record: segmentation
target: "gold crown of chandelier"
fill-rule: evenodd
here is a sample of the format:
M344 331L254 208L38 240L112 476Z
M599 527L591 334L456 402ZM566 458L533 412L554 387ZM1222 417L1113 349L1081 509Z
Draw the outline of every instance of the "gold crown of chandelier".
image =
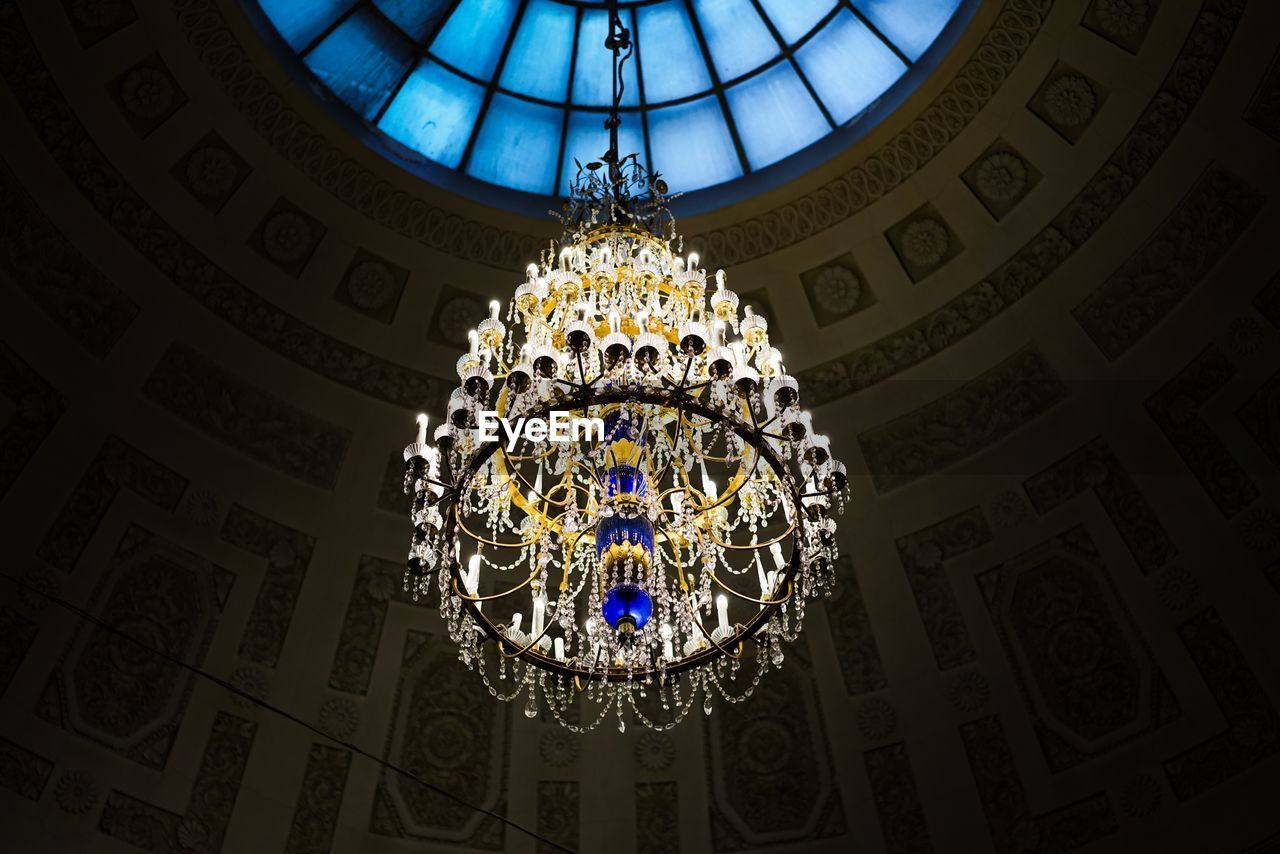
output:
M681 720L701 694L706 713L716 692L735 702L749 694L765 670L782 662L781 644L799 632L807 599L829 591L836 550L833 509L840 510L848 476L799 404L799 387L769 339L767 320L741 304L719 270L712 290L695 254L682 258L660 178L617 152L618 105L629 37L614 14L608 46L614 52L614 107L607 123L613 144L601 162L582 167L563 217L565 237L528 270L503 315L496 301L456 366L461 382L429 447L425 415L404 454L414 527L405 582L416 596L437 583L443 618L464 662L478 669L495 696L510 700L524 694L526 715L537 716L540 696L556 719L575 729L594 727L613 709L621 727L630 712L649 727L668 727ZM546 435L547 418L583 419L556 442ZM596 707L581 718L567 711L580 692ZM500 418L500 437L484 440L477 426Z

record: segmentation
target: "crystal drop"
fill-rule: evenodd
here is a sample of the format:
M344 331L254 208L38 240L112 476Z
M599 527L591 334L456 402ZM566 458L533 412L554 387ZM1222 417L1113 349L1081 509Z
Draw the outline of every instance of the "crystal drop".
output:
M538 717L538 709L534 690L530 687L524 711L525 716L530 719Z

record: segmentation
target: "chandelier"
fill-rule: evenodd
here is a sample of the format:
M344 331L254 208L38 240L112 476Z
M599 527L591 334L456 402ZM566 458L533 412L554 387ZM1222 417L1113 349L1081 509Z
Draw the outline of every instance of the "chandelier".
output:
M593 728L613 712L622 730L629 718L662 730L681 721L700 699L707 715L717 694L732 703L745 699L801 629L807 600L830 593L836 549L834 513L841 511L848 475L800 405L800 390L769 338L767 319L742 305L719 269L710 285L695 253L685 256L667 202L665 182L617 149L623 67L631 42L614 9L607 46L613 53L614 102L606 124L612 145L600 161L579 166L571 197L560 213L564 236L530 267L505 310L495 300L456 365L460 381L429 446L427 416L419 415L416 440L404 449L413 531L404 584L415 599L438 587L442 617L465 665L478 670L491 694L506 701L521 698L531 719L543 709L577 732Z

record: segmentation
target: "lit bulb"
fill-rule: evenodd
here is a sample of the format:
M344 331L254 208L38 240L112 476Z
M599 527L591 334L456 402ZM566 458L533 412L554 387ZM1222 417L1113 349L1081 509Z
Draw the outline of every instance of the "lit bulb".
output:
M783 568L786 562L780 543L774 542L769 547L771 555L777 568L779 569Z
M531 281L537 277L538 271L537 265L532 263L527 266L526 270L527 278Z
M498 320L500 310L501 306L499 301L494 300L489 303L490 311L490 319L496 321Z
M478 348L479 342L477 332L471 329L468 333L468 339L470 343L470 354L475 357L478 353Z
M416 416L417 430L416 444L420 445L425 444L429 419L425 413L421 413Z
M723 594L716 596L716 603L719 629L727 629L728 625L728 598Z
M556 637L553 643L554 655L557 660L563 661L565 657L564 640L562 637Z
M699 255L695 252L688 255L687 269L691 271L696 270L699 260Z
M703 491L706 497L708 503L715 503L719 498L718 487L714 480L704 477L703 482Z
M516 632L520 631L523 617L522 613L518 612L514 612L512 619L510 629Z

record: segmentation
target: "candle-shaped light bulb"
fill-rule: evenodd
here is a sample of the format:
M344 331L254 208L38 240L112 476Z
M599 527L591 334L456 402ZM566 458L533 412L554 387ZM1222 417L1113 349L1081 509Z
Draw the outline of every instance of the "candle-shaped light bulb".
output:
M726 325L724 321L716 320L713 325L713 344L716 346L723 346L726 339Z
M537 277L538 273L538 265L530 263L526 268L526 272L528 280L531 281Z
M696 270L700 257L695 251L688 256L687 269L691 271Z
M429 419L425 413L419 413L416 418L417 428L416 444L420 445L425 444Z
M778 576L778 571L771 570L766 574L766 578L768 587L768 591L772 593L776 588Z
M774 542L768 547L777 569L782 569L786 563L782 548L780 543Z
M467 574L464 579L469 595L475 596L478 589L478 582L482 559L478 553L469 558Z
M559 257L559 263L561 270L567 269L568 264L572 249L566 247L561 250Z
M768 593L769 589L767 578L767 574L765 570L758 550L756 550L753 555L759 581L762 599Z
M724 269L718 269L715 275L718 291L724 291L726 288L726 275Z
M668 660L674 660L673 632L670 625L664 623L660 628L659 633L663 641L663 656Z
M520 631L523 618L522 612L514 612L511 622L510 629L517 632Z
M745 345L741 341L737 342L734 342L730 347L737 365L744 366L746 362L745 355Z
M544 627L546 601L541 595L535 599L533 604L532 633L535 637L541 634Z
M498 320L501 307L499 300L492 300L489 305L490 311L490 319L495 321Z
M683 509L685 496L683 492L680 492L672 492L670 497L672 509L676 515L680 515Z
M474 356L478 355L479 339L476 330L471 330L467 332L470 345L470 354Z
M564 639L561 637L556 637L553 642L554 656L557 660L563 661L565 657Z
M713 479L704 476L703 483L703 491L706 497L708 503L715 503L719 498L718 486Z
M719 629L728 629L728 598L723 594L716 596L716 603Z
M689 602L692 624L692 631L691 636L695 643L701 643L705 637L700 625L701 620L697 602L697 593L691 590Z

